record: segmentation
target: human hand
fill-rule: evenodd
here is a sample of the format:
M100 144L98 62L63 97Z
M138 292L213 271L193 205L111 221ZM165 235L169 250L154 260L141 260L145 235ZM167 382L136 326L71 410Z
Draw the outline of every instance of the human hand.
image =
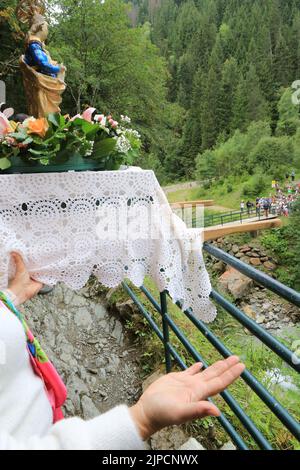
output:
M16 300L14 302L16 306L21 304L35 296L40 290L43 286L43 284L39 282L32 279L29 274L22 258L20 254L16 253L11 254L12 259L15 263L16 267L16 273L14 279L11 280L8 287L11 292L16 296Z
M220 393L236 380L243 373L245 367L236 356L232 356L225 360L219 361L201 373L202 363L197 363L183 372L173 373L168 374L154 382L145 392L137 403L130 410L131 415L140 433L141 437L145 440L159 430L166 426L182 424L191 420L208 416L219 416L220 412L216 406L206 400L210 397Z

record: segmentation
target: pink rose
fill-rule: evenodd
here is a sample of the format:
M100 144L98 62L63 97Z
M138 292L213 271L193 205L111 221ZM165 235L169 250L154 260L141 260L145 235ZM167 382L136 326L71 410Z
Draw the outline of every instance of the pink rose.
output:
M90 122L92 122L92 117L93 113L97 110L95 108L89 107L91 108L87 108L82 114L82 118L87 121Z
M0 112L0 137L4 137L10 130L10 124L7 118L4 113Z
M82 119L82 116L79 114L76 115L69 120L72 121L73 121L78 118Z

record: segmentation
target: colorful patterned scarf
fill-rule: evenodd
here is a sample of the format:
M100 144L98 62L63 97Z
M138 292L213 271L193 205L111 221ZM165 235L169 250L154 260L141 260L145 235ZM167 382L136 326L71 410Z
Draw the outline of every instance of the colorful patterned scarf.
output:
M49 360L46 354L41 347L39 343L30 330L23 316L16 308L7 296L2 292L0 292L0 303L16 316L20 321L24 329L27 341L27 347L34 372L43 380L46 393L50 402L53 412L53 423L54 423L64 418L61 408L67 397L67 389L61 378L53 365Z

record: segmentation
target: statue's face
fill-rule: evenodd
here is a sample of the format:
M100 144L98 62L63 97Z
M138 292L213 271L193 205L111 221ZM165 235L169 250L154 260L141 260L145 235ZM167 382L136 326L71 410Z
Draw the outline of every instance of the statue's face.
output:
M48 35L48 26L47 22L44 22L42 26L42 29L40 33L41 40L44 41L47 39Z

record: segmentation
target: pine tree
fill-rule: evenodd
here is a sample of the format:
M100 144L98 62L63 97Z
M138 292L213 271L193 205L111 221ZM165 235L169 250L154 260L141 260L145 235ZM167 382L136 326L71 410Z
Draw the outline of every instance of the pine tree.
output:
M293 67L291 53L288 47L285 38L280 31L274 53L274 74L276 78L278 86L287 86L291 84L293 80Z

